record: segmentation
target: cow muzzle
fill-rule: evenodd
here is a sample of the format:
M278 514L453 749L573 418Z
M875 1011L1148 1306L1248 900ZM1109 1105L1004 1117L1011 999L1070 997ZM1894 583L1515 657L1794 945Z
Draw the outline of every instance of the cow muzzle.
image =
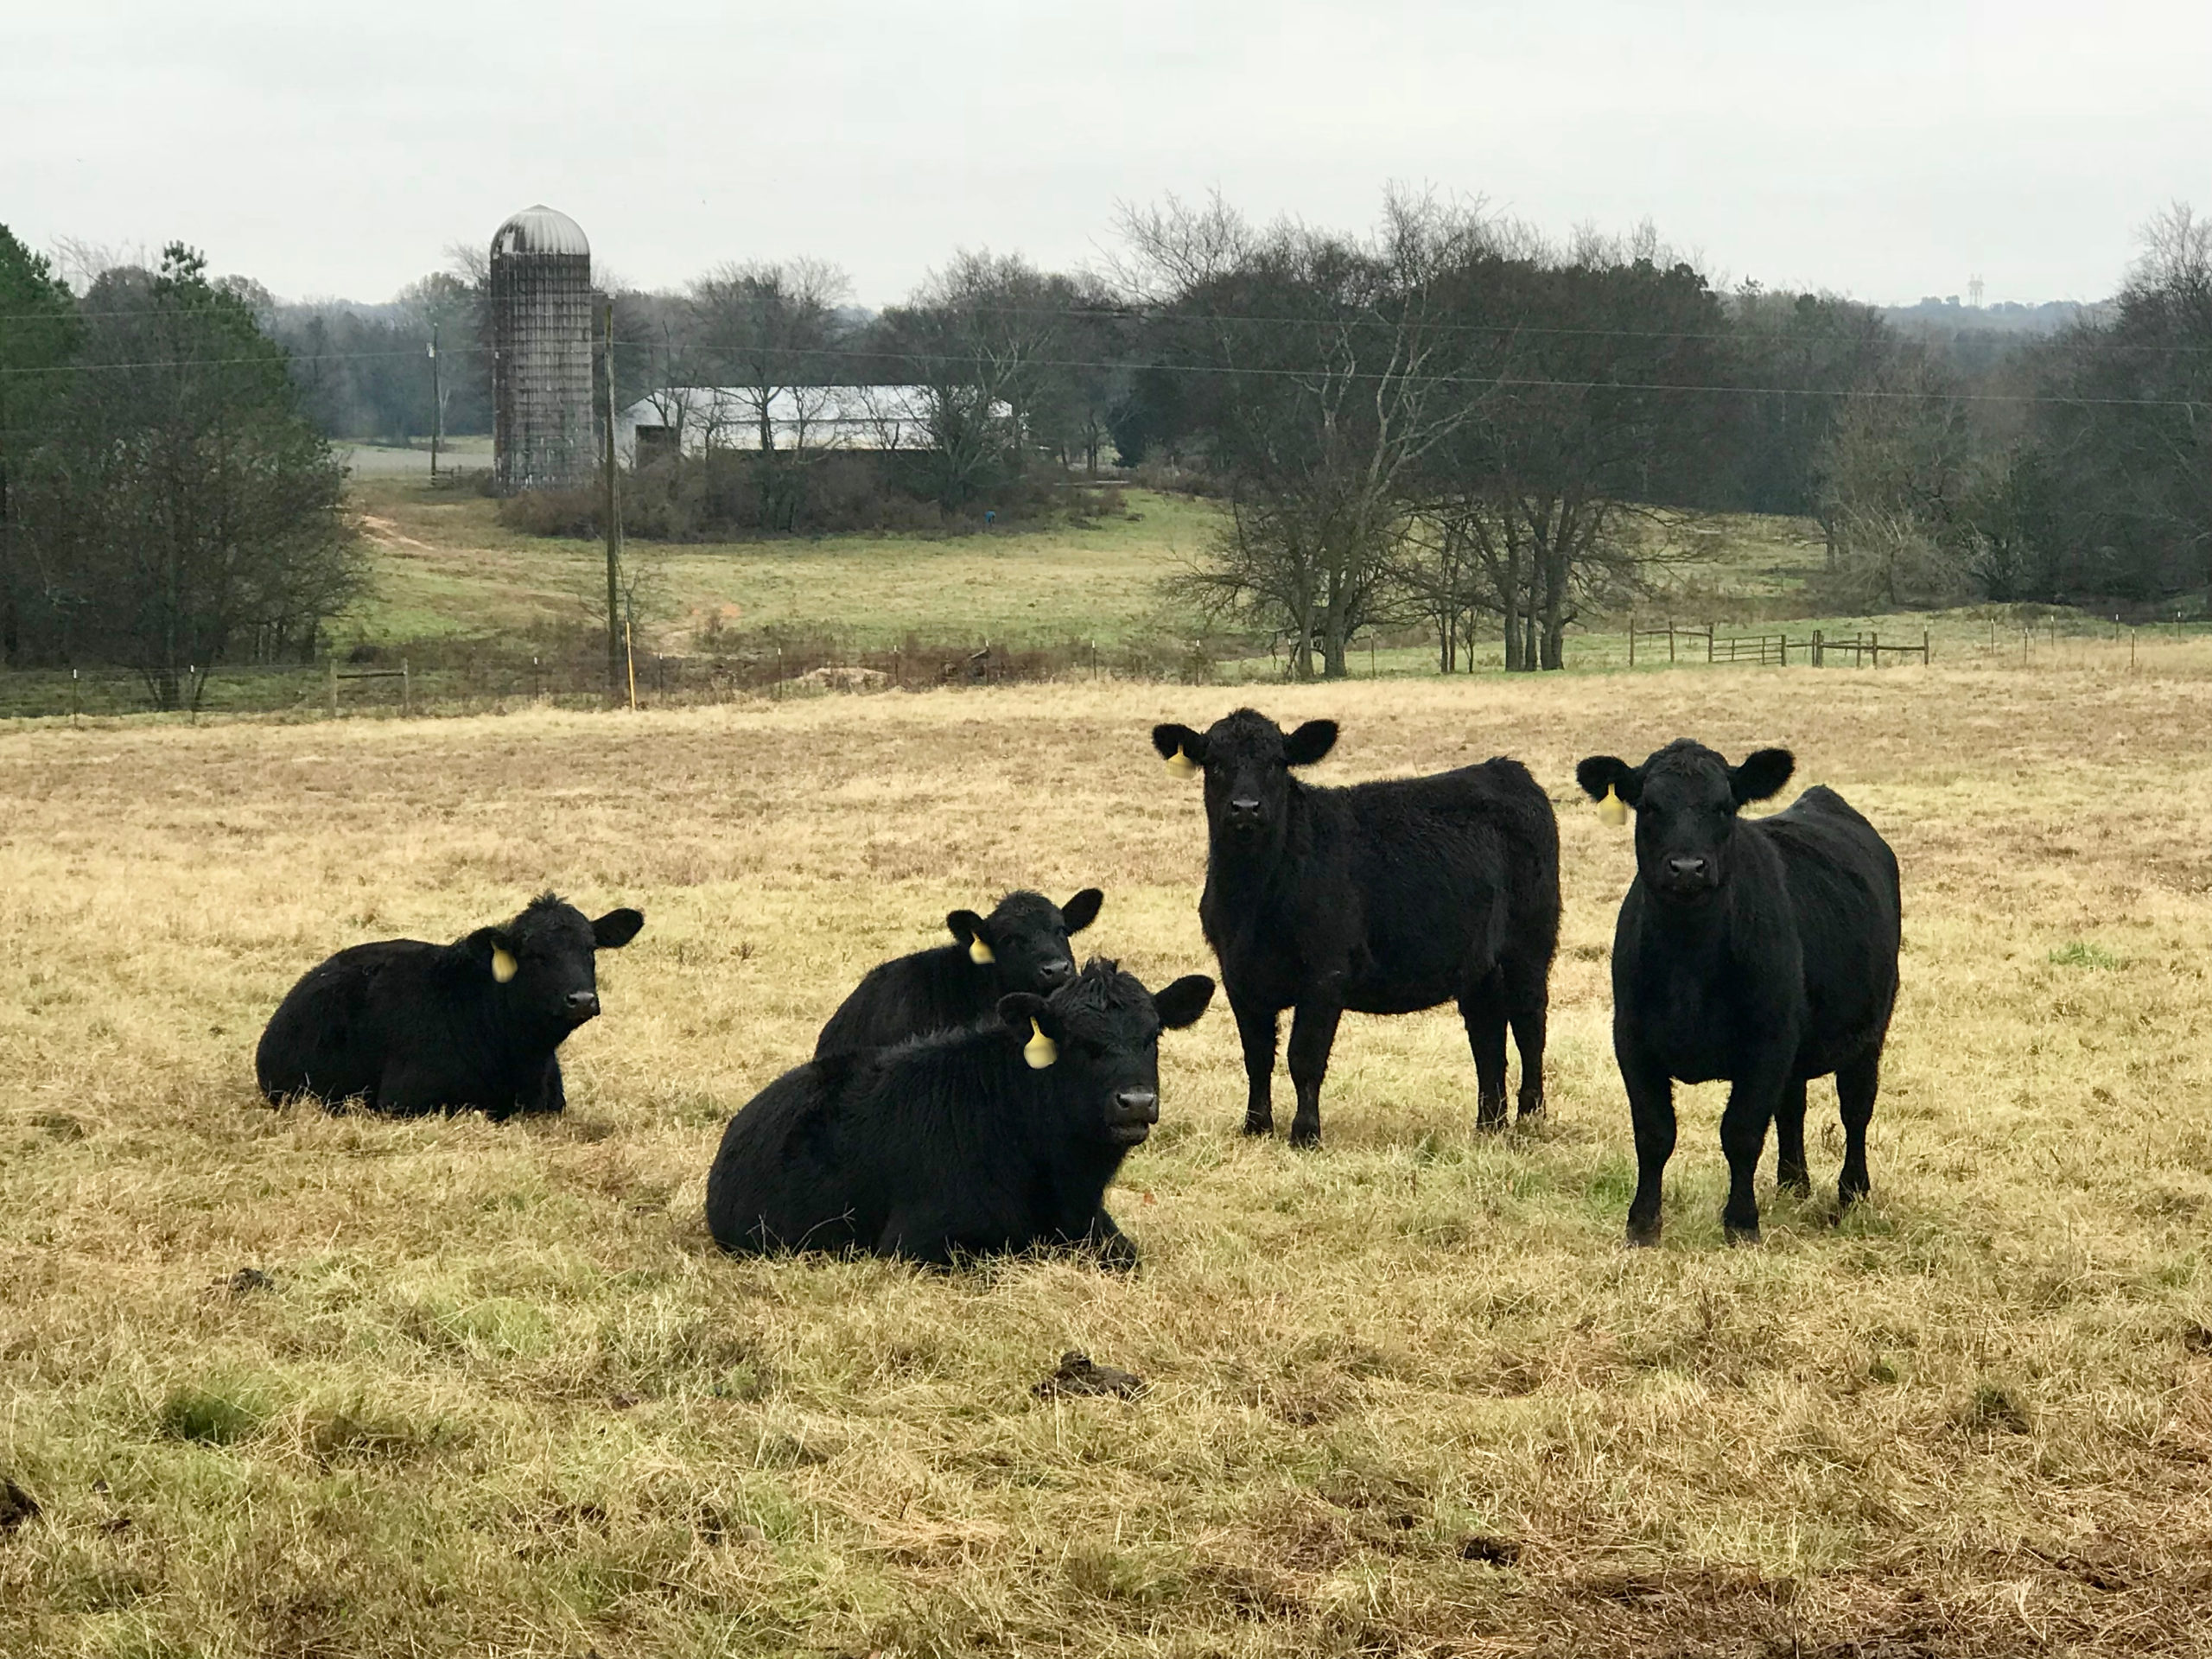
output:
M1109 1137L1119 1145L1132 1146L1144 1142L1159 1117L1157 1092L1152 1090L1122 1090L1114 1096L1114 1109L1109 1118Z
M1263 826L1261 802L1255 798L1240 796L1231 798L1225 805L1223 815L1223 827L1234 834L1248 836L1257 833Z
M1037 977L1041 986L1049 991L1064 984L1074 976L1075 969L1071 961L1062 959L1044 963L1037 969Z
M1664 897L1682 900L1695 899L1709 893L1718 887L1718 868L1713 858L1701 855L1669 855L1657 861L1656 878L1651 884Z
M565 1010L572 1024L580 1025L597 1016L601 1012L599 999L594 990L579 990L569 993L565 999Z

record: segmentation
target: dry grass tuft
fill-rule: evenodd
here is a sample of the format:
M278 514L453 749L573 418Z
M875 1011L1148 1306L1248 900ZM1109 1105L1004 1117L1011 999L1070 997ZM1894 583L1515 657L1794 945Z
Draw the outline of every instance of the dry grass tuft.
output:
M1146 728L1224 713L1229 694L1132 686L909 696L649 715L0 733L0 1471L36 1506L0 1532L0 1653L144 1655L1499 1655L2201 1653L2212 1648L2212 1122L2205 1109L2212 653L2173 650L2139 677L2114 670L1740 672L1279 690L1263 706L1345 722L1333 781L1516 753L1561 800L1568 910L1555 989L1550 1122L1478 1140L1465 1046L1451 1014L1346 1022L1314 1157L1243 1140L1236 1040L1221 1013L1164 1044L1165 1121L1111 1201L1147 1259L1132 1280L1050 1259L930 1275L872 1262L728 1262L699 1219L702 1173L726 1116L789 1063L867 964L930 939L944 911L1020 885L1109 892L1090 943L1154 983L1206 963L1194 913L1203 839L1197 791L1162 779ZM1905 988L1872 1135L1874 1199L1839 1223L1832 1201L1840 1140L1819 1089L1815 1198L1770 1198L1763 1249L1722 1249L1717 1089L1688 1090L1662 1251L1620 1248L1633 1156L1607 1036L1606 944L1630 848L1569 795L1581 754L1639 754L1683 732L1732 752L1783 741L1889 833L1906 869ZM648 930L604 968L607 1016L569 1045L570 1115L550 1123L390 1122L261 1106L249 1059L265 1014L306 964L363 937L452 937L550 884L587 905L640 904ZM1032 1395L1069 1349L1141 1376L1142 1398Z

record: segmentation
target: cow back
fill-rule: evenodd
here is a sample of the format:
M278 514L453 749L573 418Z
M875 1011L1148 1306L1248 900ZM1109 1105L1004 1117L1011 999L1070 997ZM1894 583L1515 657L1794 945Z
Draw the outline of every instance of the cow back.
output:
M955 944L918 952L880 964L869 971L829 1019L817 1039L816 1058L887 1046L916 1036L967 1026L988 1014L995 1002L995 983L987 970L971 963L965 947Z

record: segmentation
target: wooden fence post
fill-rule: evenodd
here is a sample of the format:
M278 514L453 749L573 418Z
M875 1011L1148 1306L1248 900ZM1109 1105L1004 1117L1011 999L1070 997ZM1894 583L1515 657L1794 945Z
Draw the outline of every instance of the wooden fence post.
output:
M1628 657L1628 664L1631 669L1636 664L1636 630L1637 620L1635 613L1631 611L1629 620Z
M339 713L339 690L337 662L334 655L327 659L328 675L328 704L330 718L336 719Z
M411 680L410 664L407 658L403 658L400 674L402 692L402 712L404 719L411 715Z

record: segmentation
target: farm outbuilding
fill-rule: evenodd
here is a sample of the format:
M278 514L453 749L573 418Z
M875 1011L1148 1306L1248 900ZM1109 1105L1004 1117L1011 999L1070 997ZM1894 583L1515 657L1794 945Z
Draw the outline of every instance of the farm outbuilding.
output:
M493 333L494 474L503 495L535 488L571 486L588 480L596 468L594 411L593 291L590 246L581 227L566 215L539 203L515 214L496 231L490 247L489 274Z
M616 424L616 447L623 463L633 467L660 454L678 452L691 456L719 451L832 449L869 451L912 451L931 448L936 392L920 385L843 385L758 390L748 387L667 387L655 391L620 410ZM1010 417L1010 407L1001 402L990 412L1000 419Z

